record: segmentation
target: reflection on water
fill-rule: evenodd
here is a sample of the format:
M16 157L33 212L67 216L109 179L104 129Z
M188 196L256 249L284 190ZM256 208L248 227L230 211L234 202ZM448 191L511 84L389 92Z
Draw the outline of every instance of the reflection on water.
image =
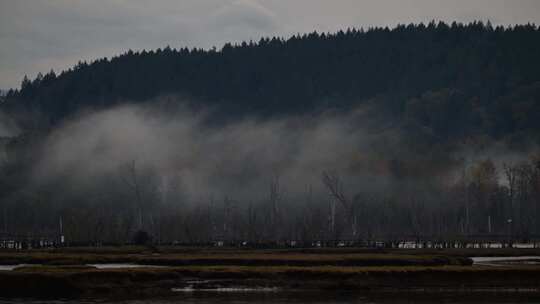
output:
M198 304L211 304L215 303L236 304L258 303L267 304L348 304L386 304L409 303L440 304L505 303L505 304L516 303L540 304L540 300L531 300L526 298L526 294L519 295L502 299L498 299L495 294L484 298L470 298L466 295L462 294L439 296L428 296L420 297L416 296L409 298L407 294L386 295L384 299L379 298L373 299L356 294L349 293L315 292L285 292L275 288L250 289L228 288L204 291L187 288L175 290L179 295L173 298L148 298L136 300L88 300L84 301L78 300L58 300L36 301L26 299L12 300L1 300L1 285L0 288L0 304L14 303L19 304L25 303L36 304L74 304L78 303L87 304L171 304L175 303ZM504 266L504 263L535 263L540 262L540 256L525 256L523 257L473 257L474 264L484 266ZM112 264L108 263L87 265L102 269L150 267L161 267L159 266L128 264ZM12 270L23 265L0 265L0 271Z
M216 293L196 292L194 293L187 293L174 298L149 298L137 300L59 300L39 301L17 300L0 300L0 304L14 303L19 304L25 303L36 304L73 304L77 303L88 304L171 304L175 303L192 304L212 304L216 303L235 304L260 303L267 304L352 304L386 304L409 303L434 304L462 304L485 303L506 304L517 303L540 304L540 301L532 301L525 298L500 300L495 297L491 297L484 299L477 297L469 300L465 295L456 295L449 298L436 296L429 298L423 298L413 297L409 298L407 294L397 294L394 296L383 299L371 299L357 294L337 293L326 292L322 293L288 292L248 293Z
M127 263L103 263L101 264L87 264L84 266L94 267L98 269L118 269L139 268L163 268L168 266L147 265ZM0 265L0 271L12 271L19 267L32 266L44 266L41 264L16 264L12 265Z
M474 257L470 258L472 259L474 263L488 262L507 261L519 261L536 260L540 260L540 256L510 256L508 257Z
M29 264L15 264L13 265L0 265L0 271L11 271L15 269L16 268L20 267L29 266Z
M475 265L486 266L494 266L498 267L508 265L536 265L540 263L540 256L511 256L509 257L472 257L473 262Z
M146 265L139 264L125 263L102 263L100 264L88 264L85 266L89 266L94 267L98 269L118 269L137 268L162 268L167 266Z

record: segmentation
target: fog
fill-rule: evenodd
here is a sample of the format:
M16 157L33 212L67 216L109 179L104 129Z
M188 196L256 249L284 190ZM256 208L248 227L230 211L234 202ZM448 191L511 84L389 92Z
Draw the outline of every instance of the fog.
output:
M363 192L389 192L393 187L415 186L425 187L425 183L451 183L462 174L465 166L490 158L501 168L504 163L512 164L527 159L529 153L521 151L511 151L502 142L476 146L464 145L454 149L428 145L428 151L419 149L414 143L421 140L403 132L399 126L387 126L372 115L368 105L349 112L329 112L267 119L245 118L226 123L213 123L215 116L211 110L193 110L180 101L181 106L165 106L158 100L141 105L127 104L100 111L84 111L54 130L46 139L31 181L37 184L54 181L85 187L106 176L124 180L128 174L126 167L134 164L141 174L149 174L158 181L160 190L181 192L183 199L189 202L211 197L217 198L230 197L244 202L263 200L267 197L270 183L278 178L284 195L293 200L305 196L307 188L319 195L328 195L321 180L323 171L340 176L344 191L351 195ZM500 179L505 178L500 170Z
M122 167L135 161L137 167L157 173L162 182L162 188L170 188L172 183L190 201L209 196L219 197L230 196L240 200L258 200L267 196L270 181L278 178L284 192L291 197L304 195L309 186L315 191L322 190L321 175L324 170L345 176L343 180L351 186L368 177L373 184L385 182L384 170L377 167L381 155L376 156L377 138L383 134L388 139L398 135L382 131L371 130L363 123L366 113L361 109L347 113L328 113L271 119L245 118L232 123L212 124L212 111L194 111L182 106L172 111L151 103L154 107L137 105L123 105L111 109L80 114L52 132L46 141L34 174L35 182L41 182L62 179L69 183L86 183L106 175L122 175Z
M417 134L418 130L377 113L368 102L351 111L332 111L267 118L253 116L223 120L224 112L211 109L193 109L188 102L176 97L169 97L138 104L125 104L103 110L86 110L58 125L29 150L30 160L21 157L14 167L20 174L10 175L8 165L5 177L19 187L2 201L7 217L6 230L56 234L58 218L62 218L69 239L82 243L105 241L115 243L128 242L136 230L145 230L161 241L205 242L217 239L248 239L255 242L277 240L284 237L308 239L365 238L426 234L451 235L469 233L504 232L507 218L519 219L521 234L539 227L533 213L522 212L535 206L540 176L540 161L529 158L532 149L512 150L504 142L480 141L476 144L436 143ZM331 177L334 188L323 182L323 173ZM492 226L486 230L487 216ZM17 220L23 213L24 223Z
M20 132L19 128L15 122L7 115L1 112L0 113L0 137L10 137L17 136Z

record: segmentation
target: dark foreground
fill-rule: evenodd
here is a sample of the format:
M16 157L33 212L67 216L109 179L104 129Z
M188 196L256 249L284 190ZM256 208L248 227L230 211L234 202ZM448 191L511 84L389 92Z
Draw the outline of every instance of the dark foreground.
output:
M540 303L538 300L530 299L525 296L509 298L497 298L493 297L485 298L459 294L451 295L440 295L419 297L413 295L401 294L397 296L383 298L344 292L314 292L308 293L298 292L294 293L286 292L261 293L257 292L207 293L201 292L199 293L190 293L172 297L152 297L136 299L85 299L46 300L38 300L18 299L0 300L0 304L26 303L37 304L53 303L58 304L91 304L95 303L106 304L171 304L175 303L208 304L220 303L229 304L259 303L270 304L313 304L386 304L409 303L438 304L444 303L449 304L497 303L521 303L536 304Z
M477 299L540 300L540 265L508 265L493 267L472 265L470 260L462 256L467 253L457 251L433 252L409 251L377 252L346 250L314 251L241 250L155 251L117 249L105 250L81 249L43 252L0 252L0 264L41 264L35 265L19 266L10 271L0 271L1 297L11 299L120 299L124 300L135 299L191 299L202 296L202 302L197 300L192 303L204 303L206 295L225 299L232 294L234 300L239 295L261 299L269 296L269 303L290 303L272 300L276 296L289 294L302 297L295 303L314 302L301 300L307 295L322 294L333 299L335 294L346 294L351 296L354 303L364 303L355 300L365 297L384 301L408 298L430 300L443 298L458 302L464 299ZM140 268L99 269L89 264L122 263L140 264ZM520 255L536 255L531 251L519 251ZM349 303L350 298L342 302L324 301L324 303ZM510 253L501 251L502 255Z

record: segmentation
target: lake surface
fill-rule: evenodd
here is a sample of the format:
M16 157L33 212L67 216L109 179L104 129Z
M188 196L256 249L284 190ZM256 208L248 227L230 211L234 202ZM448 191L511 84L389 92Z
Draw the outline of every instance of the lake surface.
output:
M15 268L20 266L20 264L18 265L0 265L0 271L11 271Z
M103 263L101 264L86 264L86 266L89 266L94 267L98 269L118 269L137 268L163 268L168 266L145 265L140 264L120 263Z
M471 258L476 265L491 266L500 266L506 263L531 264L540 264L540 256L511 256L509 257L473 257ZM139 268L165 268L168 266L147 265L127 263L102 263L100 264L87 264L87 266L94 267L98 269L116 269ZM39 266L39 264L19 264L17 265L0 265L0 271L9 271L13 270L18 267L27 266Z
M119 300L93 300L95 301L67 300L32 301L22 300L0 300L0 304L14 303L47 304L73 304L77 303L86 304L92 304L96 303L105 304L171 304L175 303L192 304L212 304L216 303L235 304L260 303L267 304L352 304L387 304L410 303L437 304L462 304L485 303L503 303L507 304L514 303L540 304L540 301L529 301L525 299L517 300L506 300L502 301L494 300L493 298L484 300L476 298L472 300L452 299L446 299L442 298L434 299L428 299L408 298L407 295L397 295L388 299L369 299L363 296L332 293L313 293L309 294L301 293L291 293L271 292L269 293L233 293L227 294L219 293L200 293L186 294L181 297L164 299Z
M473 262L475 265L490 266L501 266L513 264L524 265L536 265L540 264L540 256L513 256L511 257L472 257Z
M140 268L163 268L168 266L146 265L133 264L123 263L105 263L103 264L86 264L86 266L94 267L98 269L119 269ZM30 266L42 266L42 264L15 264L11 265L0 265L0 271L11 271L19 267Z

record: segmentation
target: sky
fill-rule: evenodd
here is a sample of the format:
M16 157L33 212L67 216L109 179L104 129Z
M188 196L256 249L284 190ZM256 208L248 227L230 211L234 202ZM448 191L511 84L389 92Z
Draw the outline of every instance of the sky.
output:
M129 49L137 50L162 48L168 45L175 48L186 47L219 48L226 42L237 42L251 39L256 41L265 36L278 36L287 37L294 34L316 31L331 32L349 27L392 26L401 23L416 23L434 20L466 22L477 20L490 21L496 25L510 25L528 23L540 24L540 0L284 0L38 0L0 0L0 89L18 88L24 75L34 78L38 72L59 71L69 68L81 60L90 61L97 58L108 57L120 54Z

